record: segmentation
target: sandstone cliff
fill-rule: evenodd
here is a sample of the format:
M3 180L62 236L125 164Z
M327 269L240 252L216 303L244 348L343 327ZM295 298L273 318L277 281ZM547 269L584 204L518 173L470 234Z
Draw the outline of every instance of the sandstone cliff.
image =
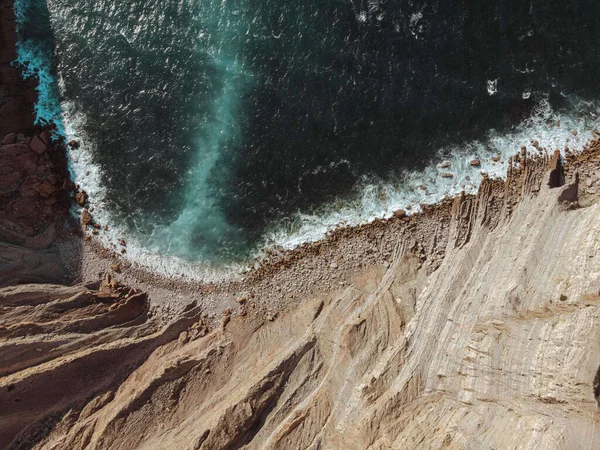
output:
M185 307L172 317L152 313L153 298L125 287L109 276L101 283L74 286L26 285L0 290L0 417L0 448L81 449L200 449L269 448L287 449L490 448L599 448L600 442L597 407L600 390L600 210L597 189L600 193L600 144L595 143L563 167L559 157L529 161L524 153L513 159L507 182L486 180L477 196L452 199L419 215L340 232L325 243L280 257L256 272L219 323L206 313L206 305L223 295L208 289L180 301Z

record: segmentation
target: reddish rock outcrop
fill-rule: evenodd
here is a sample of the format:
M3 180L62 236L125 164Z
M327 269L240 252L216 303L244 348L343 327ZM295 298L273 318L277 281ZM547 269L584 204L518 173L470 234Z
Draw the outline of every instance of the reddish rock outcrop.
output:
M79 191L75 196L75 198L77 205L82 207L86 205L88 198L87 193L84 191Z
M46 132L44 136L50 143L45 144L40 134L33 136L29 144L24 142L0 145L0 241L32 248L30 241L52 229L58 230L63 227L69 218L70 192L58 188L69 178L64 144L52 142ZM48 242L42 247L49 247L54 242ZM3 140L10 143L12 138Z

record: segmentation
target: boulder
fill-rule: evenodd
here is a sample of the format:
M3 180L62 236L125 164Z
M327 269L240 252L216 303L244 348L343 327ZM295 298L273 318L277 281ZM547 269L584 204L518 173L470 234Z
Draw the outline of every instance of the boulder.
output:
M62 183L62 190L66 192L70 192L74 190L75 188L74 183L70 180L67 178L65 178Z
M455 176L451 173L447 172L442 172L441 174L440 172L440 177L445 178L452 178Z
M470 166L475 167L479 167L481 165L481 161L479 159L475 159L469 162Z
M81 221L83 225L90 225L94 222L90 213L87 209L83 209L81 213Z
M17 183L20 181L23 176L22 172L18 171L5 175L0 176L0 194L5 193L11 192L18 189Z
M71 140L68 142L68 146L72 149L77 149L81 146L80 145L79 141L75 140Z
M86 204L88 197L86 193L87 192L82 191L80 192L79 192L75 195L75 199L77 204L82 207Z
M53 195L56 191L56 187L51 183L47 181L42 183L36 189L38 192L42 197L49 197Z
M9 158L18 156L22 154L29 153L30 149L28 145L20 143L15 144L3 145L1 150L4 158Z
M29 198L33 198L37 196L37 191L36 189L38 185L38 181L37 176L33 175L28 175L21 184L19 189L21 197Z
M4 145L11 144L15 143L16 139L17 138L15 133L11 133L7 135L6 135L2 141L1 144Z
M406 211L402 209L401 209L394 211L393 215L398 218L402 218L406 216Z
M36 173L39 159L38 155L32 152L28 152L14 158L11 165L14 167L26 172L30 174Z
M501 156L499 155L495 155L492 157L492 161L497 162L499 162L501 158Z
M442 169L447 168L451 166L451 162L446 160L444 161L437 166Z
M0 177L0 186L5 186L11 184L16 183L22 179L23 178L23 174L21 171L17 171Z
M46 150L47 149L47 145L43 142L41 138L37 136L35 136L31 141L29 145L32 150L39 155L43 154Z

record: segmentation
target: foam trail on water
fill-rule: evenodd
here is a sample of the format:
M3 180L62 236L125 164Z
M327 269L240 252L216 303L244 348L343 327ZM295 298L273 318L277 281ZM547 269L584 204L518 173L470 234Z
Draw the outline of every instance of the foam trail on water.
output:
M215 202L212 191L224 179L211 179L215 166L224 153L235 148L240 142L242 130L237 122L240 96L254 79L237 58L238 52L236 37L240 36L240 22L233 23L226 19L232 14L241 12L231 10L228 2L212 2L206 5L206 13L200 19L208 37L196 51L209 56L213 67L220 79L219 87L209 105L208 113L194 142L195 150L186 177L185 189L181 196L181 210L176 219L169 224L156 226L151 235L139 236L129 230L105 207L107 195L103 182L105 175L93 156L100 150L84 133L86 117L73 103L65 102L62 106L66 136L80 141L80 149L71 150L71 164L76 181L88 195L95 220L99 223L108 225L108 230L98 237L107 246L119 250L118 240L124 238L128 241L126 257L163 275L175 275L208 281L217 281L226 276L230 278L240 271L241 266L232 263L218 269L203 260L203 252L210 253L210 247L218 246L224 240L235 241L237 230L228 223L221 208ZM64 84L59 82L61 92L65 89Z
M92 140L83 133L86 117L83 113L77 111L72 103L64 103L63 108L65 131L70 138L77 139L80 143L80 149L70 150L70 165L76 181L88 195L95 220L99 223L108 225L108 230L104 231L97 237L103 245L118 253L121 248L118 241L124 238L127 242L127 252L123 257L131 262L148 269L157 274L169 277L176 277L191 281L217 282L226 279L234 279L242 272L242 265L232 264L226 267L217 268L203 261L196 261L192 262L175 256L166 256L148 244L157 237L150 238L132 233L111 212L109 208L105 207L107 194L103 181L103 173L101 168L94 160L94 154L97 150Z
M245 15L246 11L233 10L230 2L212 2L206 5L205 14L201 18L202 24L208 35L208 39L196 51L210 56L212 66L220 76L220 86L210 105L208 114L195 141L195 152L186 179L186 184L183 196L183 207L176 220L166 226L157 226L150 240L150 248L155 251L178 255L190 259L198 259L204 254L210 254L211 250L227 241L237 242L238 230L231 226L225 217L222 208L216 202L213 190L225 181L214 176L214 168L219 161L221 165L228 163L221 159L224 153L237 147L240 143L242 131L238 122L241 94L247 89L252 77L237 58L240 52L237 42L242 30L243 21L232 21L228 19L233 15Z
M238 142L240 130L236 123L237 99L236 95L243 87L245 75L241 66L232 59L225 56L214 62L224 75L223 87L212 105L212 115L204 126L202 136L198 137L195 143L196 151L188 174L184 197L184 207L176 220L167 226L158 227L153 235L152 241L156 249L190 257L197 256L193 252L201 252L198 245L191 242L196 236L200 236L203 242L200 248L216 245L227 236L234 236L238 232L227 222L222 210L211 195L212 189L209 179L215 166L225 147L234 145ZM161 244L166 242L168 249Z

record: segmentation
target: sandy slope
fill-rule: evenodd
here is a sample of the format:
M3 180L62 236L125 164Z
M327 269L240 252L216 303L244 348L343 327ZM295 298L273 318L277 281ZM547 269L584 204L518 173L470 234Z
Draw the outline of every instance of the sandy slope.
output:
M294 258L285 269L255 281L256 293L230 314L226 311L220 326L211 326L202 304L188 303L173 319L148 313L152 301L108 278L100 285L66 287L28 285L0 290L0 371L0 448L195 449L274 448L286 449L447 448L596 448L600 446L595 378L600 364L600 206L595 188L600 182L600 143L570 163L565 174L558 159L528 162L523 155L505 182L486 181L476 198L463 197L444 203L418 218L374 225L363 232L382 235L360 265L348 253L359 251L352 237L337 240L329 248ZM276 313L265 314L262 303L275 279L280 286L295 286L298 270L315 285L313 290L298 287L298 295L285 298ZM328 282L316 274L333 271L344 271L343 282ZM323 253L327 262L337 253L340 265L316 264Z

